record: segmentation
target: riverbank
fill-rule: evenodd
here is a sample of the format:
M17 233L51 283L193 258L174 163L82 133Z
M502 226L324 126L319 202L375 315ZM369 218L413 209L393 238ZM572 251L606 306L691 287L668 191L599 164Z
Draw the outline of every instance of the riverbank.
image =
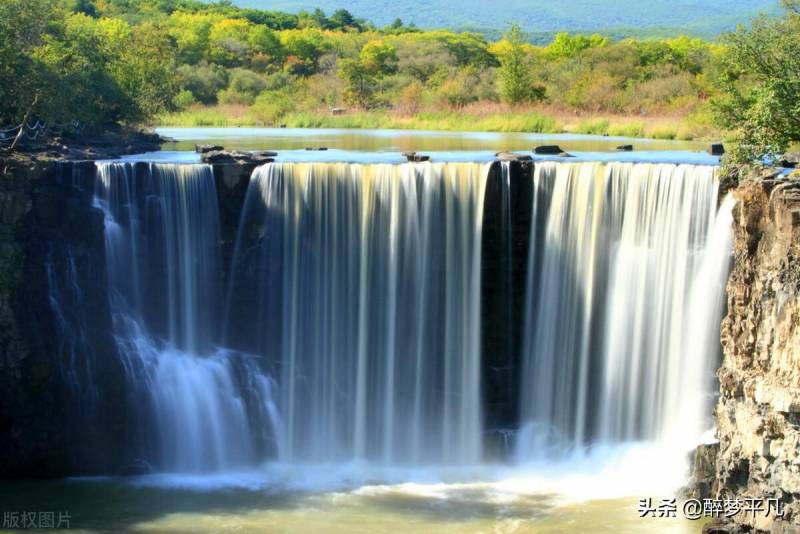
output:
M111 159L130 154L158 151L166 140L154 132L142 129L125 127L113 127L94 134L86 133L70 135L53 135L34 140L25 139L13 151L8 148L0 149L0 176L13 175L17 169L29 167L37 162L58 161L79 161Z
M234 105L197 106L181 111L158 116L155 122L162 126L185 127L231 127L280 126L290 128L326 128L460 131L514 133L569 133L671 140L703 140L718 139L721 133L709 124L708 120L700 115L672 116L577 114L549 107L526 107L513 109L502 105L468 106L460 110L427 110L409 114L391 110L331 112L323 109L288 113L276 118L266 115L255 107Z

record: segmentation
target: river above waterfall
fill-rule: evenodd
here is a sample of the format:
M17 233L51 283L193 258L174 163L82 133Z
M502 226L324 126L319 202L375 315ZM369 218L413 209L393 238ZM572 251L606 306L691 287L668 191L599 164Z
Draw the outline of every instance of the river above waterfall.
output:
M529 150L538 145L557 144L569 151L595 152L614 151L618 146L632 144L635 150L650 151L682 151L693 152L706 150L708 143L696 141L666 140L580 134L557 134L402 130L360 129L262 128L220 128L202 127L198 128L158 127L155 132L176 142L165 145L166 150L194 150L194 143L220 144L230 149L252 150L261 149L288 150L319 146L343 150L381 152L428 151L476 151Z

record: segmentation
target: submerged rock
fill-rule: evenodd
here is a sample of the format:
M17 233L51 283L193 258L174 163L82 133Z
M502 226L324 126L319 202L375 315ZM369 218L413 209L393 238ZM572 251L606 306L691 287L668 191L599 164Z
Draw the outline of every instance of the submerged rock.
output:
M634 150L634 149L633 145L629 144L623 144L625 145L621 145L616 148L617 151L625 152L629 152Z
M306 147L305 150L308 151L326 151L329 149L326 147Z

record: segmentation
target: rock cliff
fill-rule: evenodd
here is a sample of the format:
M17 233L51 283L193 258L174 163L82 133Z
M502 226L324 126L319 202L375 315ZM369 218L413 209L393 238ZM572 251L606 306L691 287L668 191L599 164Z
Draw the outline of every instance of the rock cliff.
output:
M785 518L766 517L762 514L737 514L728 531L787 533L800 531L800 357L800 179L772 179L745 180L732 192L739 200L734 213L734 264L727 288L727 315L723 322L721 338L724 355L719 371L720 395L716 410L719 443L713 476L706 488L711 496L727 499L779 499L785 510ZM709 451L704 450L696 466L707 462Z

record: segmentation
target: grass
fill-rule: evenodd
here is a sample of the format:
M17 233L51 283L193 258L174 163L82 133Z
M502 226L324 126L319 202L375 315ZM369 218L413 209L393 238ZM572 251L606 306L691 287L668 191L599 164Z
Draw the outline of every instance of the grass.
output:
M573 133L596 135L609 135L610 122L605 119L596 119L598 120L581 121L575 129Z
M638 116L576 116L561 110L534 107L514 109L498 104L480 104L466 107L460 110L422 111L412 115L405 115L391 111L355 111L335 116L324 110L290 112L274 124L267 124L257 119L248 106L198 106L182 111L158 116L156 123L163 126L206 127L282 126L293 128L397 129L459 131L544 133L569 133L642 138L691 140L708 139L718 136L718 132L709 126L705 117L685 116L642 117Z

